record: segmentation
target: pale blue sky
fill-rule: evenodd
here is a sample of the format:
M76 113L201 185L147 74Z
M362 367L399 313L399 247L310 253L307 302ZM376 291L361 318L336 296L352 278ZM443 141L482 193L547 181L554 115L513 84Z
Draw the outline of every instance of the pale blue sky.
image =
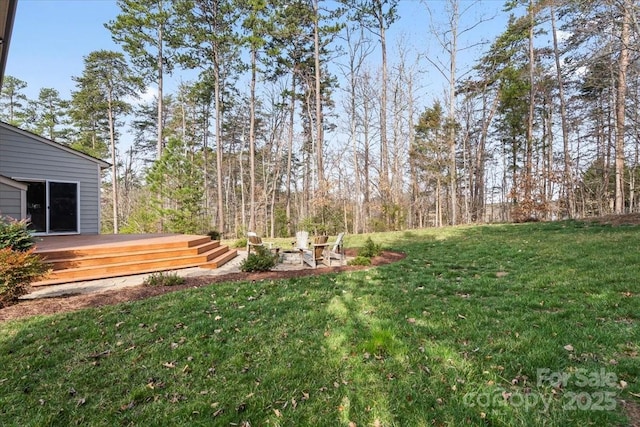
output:
M80 76L84 67L83 57L96 49L120 50L112 40L110 34L103 24L116 16L120 12L114 0L18 0L18 4L5 74L16 77L27 82L28 86L25 92L30 99L36 98L40 89L44 87L51 87L59 90L62 98L69 98L71 89L75 86L71 76Z
M119 46L114 43L108 30L104 27L104 23L115 18L120 11L114 0L19 0L6 70L6 75L11 75L27 82L28 86L25 92L29 98L36 99L40 88L49 87L57 89L63 98L69 98L75 86L71 76L80 76L84 67L83 58L92 51L101 49L120 50ZM389 47L392 55L395 48L393 38L401 34L412 44L413 48L424 53L433 54L437 48L430 39L428 28L429 19L423 2L416 0L402 0L399 10L401 17L392 27L390 31ZM476 37L485 37L504 28L505 15L495 21L480 27ZM465 18L476 19L477 13L494 13L500 10L503 4L503 0L490 0L484 2L477 12ZM434 71L430 71L430 91L441 92L441 84L434 84L439 78ZM446 2L439 0L429 0L429 4L436 12L444 6ZM178 72L173 78L177 81L182 77Z

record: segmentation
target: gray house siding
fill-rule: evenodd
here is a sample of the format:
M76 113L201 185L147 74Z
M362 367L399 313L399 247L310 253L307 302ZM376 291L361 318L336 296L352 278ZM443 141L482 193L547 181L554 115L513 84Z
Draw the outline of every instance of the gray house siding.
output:
M0 216L10 217L14 219L20 219L22 216L22 209L21 207L22 199L21 195L23 191L7 184L0 182L0 197L3 201L0 205Z
M100 229L100 167L106 167L106 163L81 154L52 142L0 122L0 174L21 182L36 181L44 181L77 182L79 194L79 232L83 234L98 234Z

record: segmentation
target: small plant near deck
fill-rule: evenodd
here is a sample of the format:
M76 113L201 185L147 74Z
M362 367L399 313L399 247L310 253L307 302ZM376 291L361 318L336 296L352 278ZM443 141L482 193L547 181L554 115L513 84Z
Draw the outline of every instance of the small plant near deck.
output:
M33 281L40 279L47 273L48 269L39 256L33 253L34 237L28 229L28 222L24 220L18 221L0 217L0 308L15 303L19 297L27 293L29 284Z
M216 230L211 230L213 231L209 231L207 234L212 240L216 241L221 239L221 234L220 232Z
M234 246L236 248L245 248L247 245L247 238L245 237L246 238L241 238L235 241Z
M363 247L358 251L358 256L361 257L371 258L380 255L382 252L381 246L373 242L373 241L369 236L365 242Z
M26 251L33 247L35 243L34 237L28 229L28 224L26 220L16 221L18 220L11 220L4 217L0 217L0 248L10 248L16 251Z
M255 246L255 253L249 254L245 260L241 263L240 268L242 272L254 272L269 271L276 265L276 257L267 249L262 246Z
M48 271L46 265L42 262L41 258L33 253L33 249L22 251L14 250L8 247L0 248L0 308L13 304L17 301L20 296L28 293L28 287L30 283L43 277Z
M147 277L143 282L143 286L175 286L182 285L185 281L185 279L174 272L157 272L159 273L154 273Z

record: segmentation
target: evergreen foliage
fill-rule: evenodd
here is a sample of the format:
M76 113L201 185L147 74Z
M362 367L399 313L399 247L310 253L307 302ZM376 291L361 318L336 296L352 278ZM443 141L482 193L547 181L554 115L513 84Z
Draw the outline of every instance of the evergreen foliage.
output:
M201 166L202 159L193 146L189 146L179 138L171 138L160 159L149 170L147 178L152 193L155 197L152 201L152 207L158 216L164 219L163 226L166 231L189 234L198 234L203 232L207 223L203 210L203 176Z
M257 272L270 271L276 264L276 256L271 253L270 250L262 246L255 246L255 253L249 254L245 260L244 259L240 266L241 271L248 272Z
M6 219L0 215L0 249L7 248L21 252L27 251L33 247L35 240L32 234L28 229L28 223L24 220L19 221Z
M358 256L350 260L349 260L347 264L353 266L367 266L371 265L371 258L360 255L358 255Z
M29 283L42 277L46 274L47 268L39 256L34 254L34 239L28 228L28 224L25 220L20 221L10 220L0 217L0 308L14 303L21 296L27 293Z
M370 258L380 255L382 253L382 249L380 245L375 243L369 236L365 242L363 247L359 249L358 254L359 257L363 257Z
M159 272L158 273L154 273L146 277L143 282L143 286L177 286L183 284L185 281L184 277L179 276L176 272Z

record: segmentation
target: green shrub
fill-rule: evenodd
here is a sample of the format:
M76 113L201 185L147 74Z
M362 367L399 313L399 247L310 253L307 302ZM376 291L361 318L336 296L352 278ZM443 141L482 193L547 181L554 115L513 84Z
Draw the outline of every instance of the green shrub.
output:
M215 241L220 240L221 236L221 234L220 232L216 230L211 230L213 231L209 231L207 234L211 239Z
M243 260L240 266L241 271L246 272L254 272L269 271L276 265L276 256L272 254L269 250L262 246L255 246L255 253L249 254L245 260Z
M44 277L49 270L46 265L39 256L34 254L34 249L22 251L14 250L8 247L0 248L0 308L10 305L16 302L19 297L27 293L29 284L34 281Z
M241 238L235 241L234 246L236 248L245 248L247 245L247 238L245 237L246 238Z
M18 220L10 220L0 216L0 248L11 248L16 251L21 251L21 252L29 250L35 243L34 237L28 229L28 224L26 220L16 221Z
M362 256L358 256L348 261L348 265L357 266L367 266L371 265L371 258Z
M372 239L368 237L363 246L358 252L358 256L370 258L380 255L382 252L381 245L374 243Z
M143 286L173 286L182 285L185 281L185 279L174 272L157 272L159 273L154 273L145 278L143 282Z

